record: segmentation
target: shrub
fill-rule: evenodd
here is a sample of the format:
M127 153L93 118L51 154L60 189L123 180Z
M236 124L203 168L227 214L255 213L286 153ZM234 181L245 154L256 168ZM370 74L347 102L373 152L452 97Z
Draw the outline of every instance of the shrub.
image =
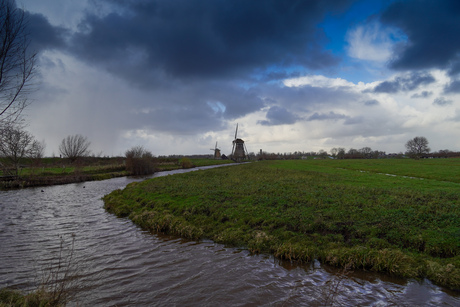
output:
M136 146L126 151L125 155L126 157L126 169L130 174L135 175L144 175L153 174L155 170L154 158L151 152L148 151L141 146Z
M185 157L183 159L182 157L180 164L181 162L181 167L184 169L193 168L194 166L190 159Z

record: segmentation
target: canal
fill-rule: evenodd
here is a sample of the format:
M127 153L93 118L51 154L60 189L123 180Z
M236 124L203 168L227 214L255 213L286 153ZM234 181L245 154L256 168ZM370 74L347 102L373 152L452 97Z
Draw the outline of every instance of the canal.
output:
M318 263L300 264L280 261L269 255L250 255L248 251L216 244L210 241L195 242L167 236L151 234L140 229L127 219L118 218L104 210L101 197L138 179L124 177L107 180L0 192L0 287L10 287L25 291L34 290L50 271L51 264L73 252L72 264L73 280L72 289L78 289L69 305L88 306L312 306L334 305L347 306L363 305L368 306L460 306L459 294L436 286L427 281L403 280L366 272L348 272L342 276L340 270L323 266ZM153 176L172 175L181 171L157 173Z

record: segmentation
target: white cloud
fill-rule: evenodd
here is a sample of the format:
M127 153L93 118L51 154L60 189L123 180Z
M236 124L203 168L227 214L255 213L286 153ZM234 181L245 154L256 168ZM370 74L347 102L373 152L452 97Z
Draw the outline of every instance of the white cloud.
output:
M347 49L349 57L361 60L384 62L388 60L392 53L392 49L395 42L395 37L401 39L401 35L393 28L383 28L378 22L374 21L365 25L361 25L349 30L346 36L346 40L349 45Z
M284 80L284 85L299 92L304 92L306 101L312 96L312 87L332 93L336 93L335 98L328 101L321 101L315 96L313 102L309 102L309 109L304 109L298 115L305 118L314 114L325 115L332 114L341 115L343 119L333 120L333 116L315 116L318 120L300 122L296 124L297 129L301 131L297 136L305 134L305 143L317 150L322 148L327 150L332 147L359 148L366 146L376 149L391 152L405 151L404 144L407 140L417 135L422 135L427 137L433 150L447 148L458 151L460 142L453 141L459 139L460 135L452 116L460 106L460 95L449 95L448 102L441 108L432 101L438 97L442 97L444 86L451 81L449 77L445 72L438 70L432 70L426 72L434 77L435 81L428 84L423 84L411 91L401 91L390 93L383 92L377 93L373 92L374 88L383 81L388 81L405 78L404 72L396 74L385 80L356 84L340 78L329 78L325 76L308 76ZM414 99L414 93L422 93L426 91L432 95L417 95ZM346 98L343 93L355 93ZM379 103L367 103L372 100Z
M299 87L308 85L314 87L326 88L345 87L351 87L355 86L355 84L344 79L338 78L330 78L320 75L312 75L310 76L306 76L295 78L287 79L283 81L283 84L288 87Z

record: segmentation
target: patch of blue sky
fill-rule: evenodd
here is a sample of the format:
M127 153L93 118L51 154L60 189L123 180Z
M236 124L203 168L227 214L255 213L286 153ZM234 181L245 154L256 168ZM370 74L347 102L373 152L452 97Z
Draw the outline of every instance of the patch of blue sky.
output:
M395 31L388 31L384 26L380 27L378 20L378 15L395 0L362 0L356 2L345 12L327 14L324 20L316 26L323 29L327 39L323 48L341 60L337 66L319 70L307 69L301 66L292 66L288 67L277 65L272 65L263 69L259 69L252 74L251 78L254 82L277 83L285 79L298 76L313 75L322 75L332 78L341 78L354 83L363 82L370 82L388 77L392 72L386 68L387 61L377 61L350 55L349 31L355 30L359 27L364 27L364 35L363 40L373 35L372 22L378 23L375 31L381 30L385 32L377 35L370 43L377 45L373 47L378 49L383 40L393 44L407 39L401 32ZM251 86L249 83L241 86L246 89Z
M370 82L378 78L385 78L388 74L388 70L384 67L385 63L375 63L368 61L351 57L349 53L349 44L347 37L349 31L370 22L374 19L378 22L377 17L379 13L393 1L377 0L362 0L356 2L345 12L337 14L328 14L325 18L323 22L317 26L322 28L328 40L324 47L334 55L341 59L339 67L326 73L325 76L330 77L339 77L354 83L363 82ZM400 41L402 37L391 34L389 38L395 42Z
M329 41L326 45L325 48L329 50L334 54L339 55L343 54L345 51L346 42L345 38L348 30L367 20L371 17L377 15L380 11L394 1L382 0L362 0L354 3L346 12L338 14L328 14L322 23L317 26L323 29Z

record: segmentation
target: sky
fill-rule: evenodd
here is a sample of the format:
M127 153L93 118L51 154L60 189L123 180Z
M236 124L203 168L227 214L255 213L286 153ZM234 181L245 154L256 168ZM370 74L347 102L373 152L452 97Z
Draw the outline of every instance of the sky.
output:
M25 111L30 130L38 140L45 140L47 155L59 155L58 144L68 135L80 134L89 138L92 154L107 156L123 155L127 149L140 144L155 155L212 154L216 141L223 154L230 154L237 124L239 138L243 139L249 152L265 151L279 153L320 151L338 147L359 149L365 147L389 153L405 152L405 142L417 136L426 136L432 151L460 149L460 0L407 1L351 0L291 1L259 0L16 0L17 6L24 9L28 18L32 47L38 54L37 90L29 96L31 104Z

